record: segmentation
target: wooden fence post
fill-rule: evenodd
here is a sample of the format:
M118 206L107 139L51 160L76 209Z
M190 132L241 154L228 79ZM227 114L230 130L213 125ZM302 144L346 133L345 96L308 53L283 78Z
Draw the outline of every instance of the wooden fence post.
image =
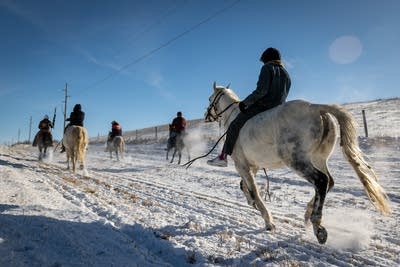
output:
M155 139L157 142L158 138L158 130L156 126L155 128Z
M362 110L363 121L364 127L365 135L368 139L368 132L366 118L365 114L365 110Z

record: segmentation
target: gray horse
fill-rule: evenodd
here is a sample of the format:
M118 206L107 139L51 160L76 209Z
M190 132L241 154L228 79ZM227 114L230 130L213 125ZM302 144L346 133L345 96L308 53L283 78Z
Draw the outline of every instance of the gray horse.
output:
M328 169L327 162L336 143L336 139L340 136L340 144L344 155L356 173L363 186L366 194L377 209L385 215L392 213L391 212L387 196L383 188L379 185L377 176L371 166L367 164L358 145L355 124L352 115L341 106L312 104L305 101L295 100L261 113L248 120L241 130L231 156L235 163L235 167L242 179L241 188L245 195L249 204L259 210L265 222L267 230L275 230L272 217L259 194L254 178L258 170L264 168L278 168L286 166L311 183L315 190L315 196L309 201L305 214L305 223L311 221L315 235L319 243L325 243L328 235L326 230L322 225L322 211L326 195L334 185L334 181ZM221 86L217 87L214 82L214 90L209 99L210 103L205 116L206 122L221 121L226 129L240 111L238 107L239 99L232 90Z
M125 145L125 144L124 140L122 136L115 136L111 141L107 141L106 145L106 149L105 151L110 153L110 159L112 159L112 153L115 152L117 160L119 161L119 157L120 155L122 159L124 157Z
M167 145L166 160L170 159L169 158L169 153L171 149L174 149L170 163L173 163L174 158L177 152L178 156L178 164L182 163L181 162L182 152L185 149L188 156L188 160L190 160L190 154L189 147L185 142L185 141L187 134L186 132L178 133L172 131L171 126L170 124L169 127L169 137Z

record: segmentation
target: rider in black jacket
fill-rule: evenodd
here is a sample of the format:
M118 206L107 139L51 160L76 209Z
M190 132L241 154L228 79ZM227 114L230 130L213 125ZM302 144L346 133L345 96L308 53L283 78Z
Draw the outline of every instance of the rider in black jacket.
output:
M85 118L85 113L81 110L81 106L80 104L76 104L73 109L74 110L70 113L70 117L65 121L69 121L69 123L64 130L64 134L67 128L72 125L81 126L83 127L83 122ZM61 153L65 152L65 147L63 143L62 146Z
M260 72L256 88L252 93L239 103L239 108L241 112L236 117L229 126L227 131L225 143L221 154L215 158L206 162L210 165L222 167L227 167L227 156L232 154L236 141L239 135L240 130L247 120L260 113L284 103L286 100L291 84L290 76L284 67L281 61L281 57L280 53L277 49L270 47L264 51L260 59L264 64Z

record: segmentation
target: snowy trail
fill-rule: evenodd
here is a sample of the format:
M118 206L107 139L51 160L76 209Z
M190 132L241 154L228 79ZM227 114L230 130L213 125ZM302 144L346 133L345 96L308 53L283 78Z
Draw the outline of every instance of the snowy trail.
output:
M312 187L287 169L281 169L269 172L271 186L272 200L266 202L274 218L277 229L274 233L266 232L259 212L247 205L246 199L239 188L240 179L232 166L222 169L211 168L203 162L197 162L188 169L165 161L165 152L161 145L130 145L124 159L119 162L109 159L101 145L89 146L87 163L88 177L83 177L78 170L76 175L66 170L65 155L56 153L50 162L37 163L37 151L30 147L21 147L1 154L0 163L16 177L29 177L28 181L24 180L24 186L30 183L42 191L41 186L50 186L43 192L50 202L54 200L56 207L65 205L66 209L54 208L44 208L45 204L35 204L35 199L23 208L31 213L44 213L55 218L86 222L95 222L111 231L104 238L94 234L86 235L78 228L61 231L65 244L71 244L84 234L88 240L78 242L74 249L76 256L90 255L81 263L105 267L110 261L97 261L86 242L94 243L93 238L116 247L110 251L103 247L97 250L105 257L111 253L117 257L118 266L245 266L298 265L313 266L317 265L348 266L394 266L400 264L398 257L400 249L398 196L400 192L399 183L400 177L396 165L400 158L399 147L386 146L380 150L369 150L369 157L382 177L381 183L392 197L394 213L390 218L381 217L367 200L362 190L362 186L338 150L330 161L331 172L336 179L334 190L328 194L324 218L329 235L327 244L322 246L316 241L311 228L304 226L303 217L306 204L312 196ZM265 179L261 171L257 178L261 193L265 193ZM67 264L62 259L55 262ZM53 197L55 191L61 197ZM37 262L52 262L41 259ZM11 195L3 199L14 199ZM9 184L14 182L8 177Z

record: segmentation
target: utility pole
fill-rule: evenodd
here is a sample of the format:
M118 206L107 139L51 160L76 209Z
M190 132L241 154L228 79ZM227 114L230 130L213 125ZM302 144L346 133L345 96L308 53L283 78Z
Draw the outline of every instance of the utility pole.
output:
M64 99L63 103L64 101L64 116L63 131L64 131L66 123L67 107L67 100L69 96L68 94L68 90L67 83L65 85L65 90L64 88L65 94Z
M31 135L32 123L32 116L30 116L29 128L29 132L28 143L30 144Z

